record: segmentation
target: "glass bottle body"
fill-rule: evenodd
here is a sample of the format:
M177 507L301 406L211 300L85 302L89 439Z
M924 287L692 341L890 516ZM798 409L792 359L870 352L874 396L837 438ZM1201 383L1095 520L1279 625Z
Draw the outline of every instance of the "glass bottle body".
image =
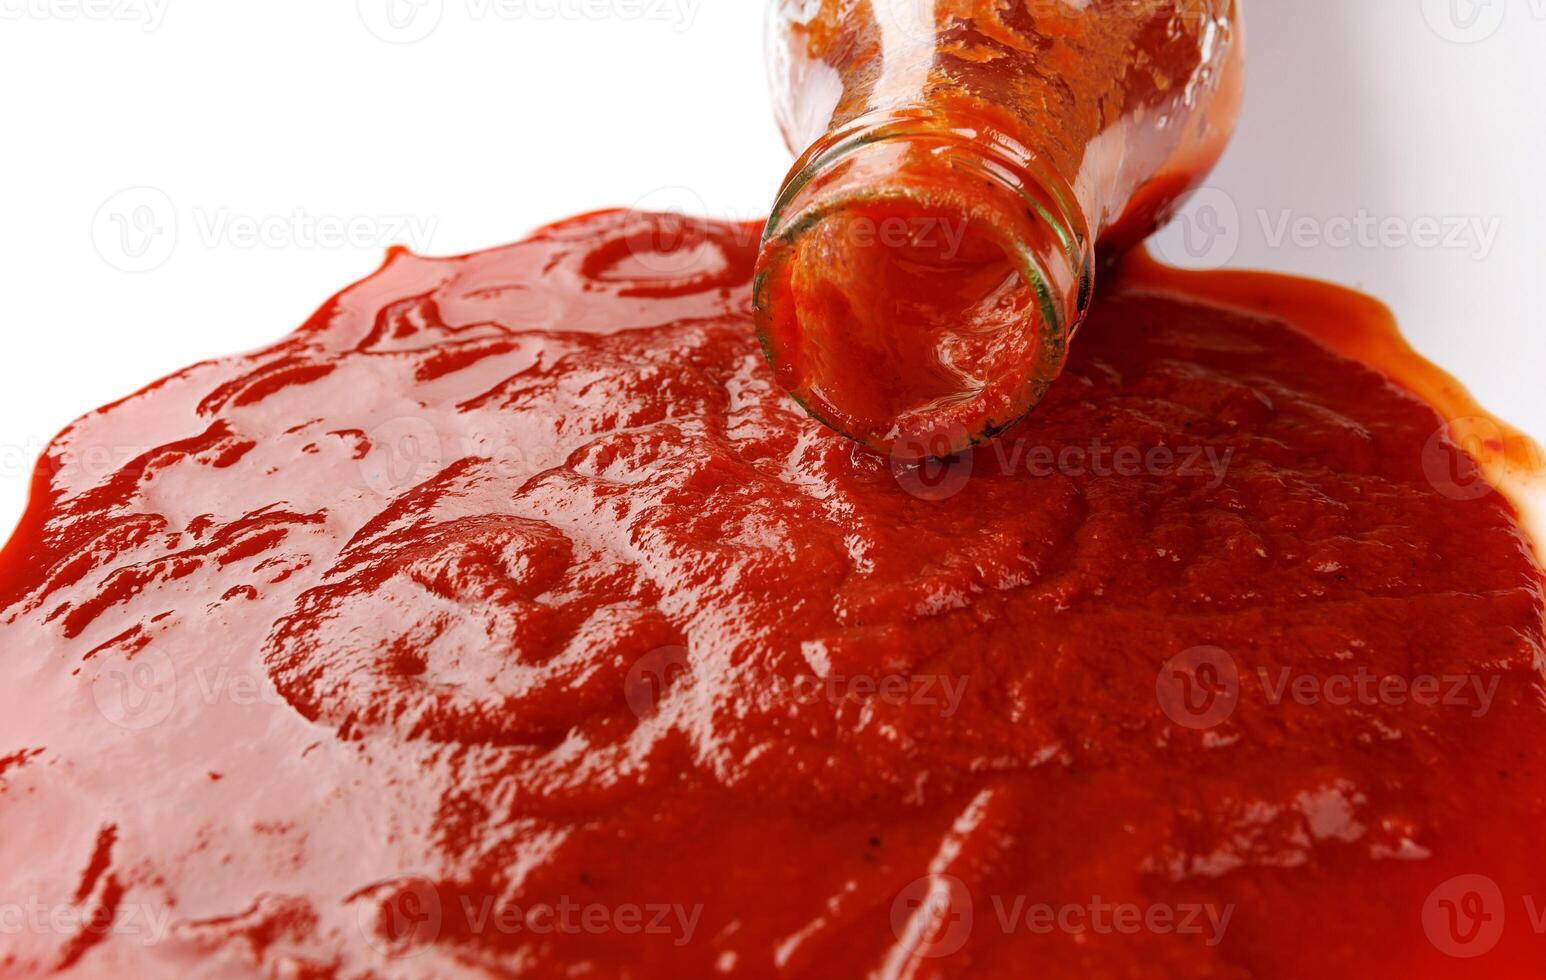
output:
M777 118L787 143L800 155L773 209L759 262L755 298L762 341L779 381L817 418L871 447L906 459L944 455L996 434L1031 410L1060 371L1071 339L1091 299L1096 251L1117 252L1143 239L1217 160L1232 130L1241 94L1243 48L1235 0L773 0L769 52Z

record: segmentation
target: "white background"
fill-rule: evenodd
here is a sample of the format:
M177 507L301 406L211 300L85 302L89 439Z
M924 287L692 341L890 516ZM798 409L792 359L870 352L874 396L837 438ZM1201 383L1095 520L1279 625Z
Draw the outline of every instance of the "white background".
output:
M33 458L69 419L196 360L269 343L300 323L333 291L373 270L394 240L429 254L451 254L511 241L541 223L595 207L636 205L748 218L763 214L789 162L770 118L761 61L761 0L0 0L0 289L0 537L19 515ZM1494 410L1540 437L1546 434L1546 323L1546 0L1246 0L1252 78L1239 136L1216 176L1158 249L1173 262L1295 271L1363 288L1393 305L1414 344L1455 373ZM1436 225L1455 248L1425 240Z

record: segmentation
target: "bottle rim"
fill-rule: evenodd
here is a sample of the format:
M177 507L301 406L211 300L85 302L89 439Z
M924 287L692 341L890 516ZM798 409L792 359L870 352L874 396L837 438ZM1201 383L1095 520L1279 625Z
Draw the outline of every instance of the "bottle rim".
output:
M1068 184L1022 144L980 115L923 106L871 112L833 130L802 154L786 180L765 229L754 287L754 300L763 352L776 370L780 364L770 336L769 286L792 256L800 236L834 214L878 204L931 205L959 211L979 223L1010 259L1035 297L1040 316L1036 331L1036 357L1027 391L1017 392L1016 411L977 432L965 432L945 442L948 452L919 452L919 458L949 454L988 440L1023 418L1040 401L1066 359L1071 341L1088 309L1094 282L1094 256L1087 223ZM970 208L950 192L950 182L869 182L844 178L845 171L863 155L902 142L928 146L944 163L952 181L966 175L985 179L994 191ZM792 392L806 411L825 424L858 439L843 423ZM881 446L860 438L873 448L895 452L894 444Z

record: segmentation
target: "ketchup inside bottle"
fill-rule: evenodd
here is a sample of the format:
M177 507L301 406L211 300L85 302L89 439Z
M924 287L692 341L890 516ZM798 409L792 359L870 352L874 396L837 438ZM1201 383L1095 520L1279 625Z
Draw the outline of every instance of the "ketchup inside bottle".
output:
M1088 312L1097 243L1113 255L1145 236L1221 153L1239 106L1243 45L1233 0L1055 0L1027 4L971 0L900 0L871 4L786 2L775 5L771 59L780 120L791 148L802 152L773 209L759 263L756 299L761 336L776 377L813 416L874 449L906 459L945 455L992 436L1032 410L1061 371L1073 335Z

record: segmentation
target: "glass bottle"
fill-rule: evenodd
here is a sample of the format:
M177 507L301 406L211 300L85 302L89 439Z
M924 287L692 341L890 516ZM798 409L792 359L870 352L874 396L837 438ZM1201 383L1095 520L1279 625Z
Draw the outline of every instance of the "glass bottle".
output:
M784 184L766 228L754 288L759 334L777 379L819 420L878 451L906 460L947 455L994 436L1030 412L1060 372L1092 294L1097 239L1103 255L1115 254L1146 237L1215 163L1233 128L1242 90L1243 41L1235 0L773 0L769 55L778 122L789 147L801 154Z

